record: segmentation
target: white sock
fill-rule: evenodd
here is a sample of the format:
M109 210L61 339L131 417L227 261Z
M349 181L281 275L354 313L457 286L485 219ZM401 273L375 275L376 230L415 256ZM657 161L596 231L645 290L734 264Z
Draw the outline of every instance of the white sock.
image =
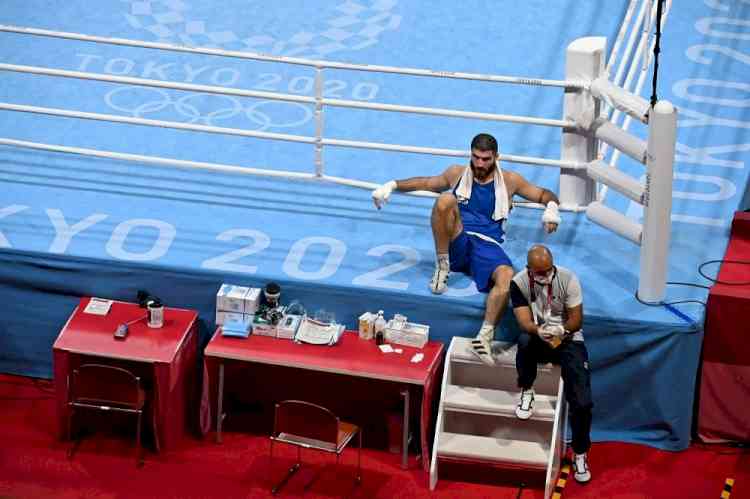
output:
M494 339L495 325L488 322L484 321L480 329L479 336L480 336L490 342Z
M450 268L450 265L449 254L445 253L438 253L437 256L437 262L440 267L445 268Z

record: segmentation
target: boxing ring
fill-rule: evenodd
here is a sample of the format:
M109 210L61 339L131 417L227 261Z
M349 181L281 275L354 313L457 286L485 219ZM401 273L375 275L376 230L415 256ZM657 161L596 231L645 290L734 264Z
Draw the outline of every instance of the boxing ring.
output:
M525 35L510 21L505 27L517 36L545 36L552 26L560 36L537 58L508 57L509 74L545 74L559 78L500 76L502 65L470 56L447 61L426 58L428 52L474 54L483 39L468 36L466 47L443 46L444 39L424 40L402 62L392 49L411 42L404 22L418 13L395 1L341 2L329 11L298 13L321 27L286 35L272 22L269 34L242 37L237 26L218 28L225 20L201 1L124 2L101 13L112 27L92 33L90 12L74 2L60 23L50 14L16 6L0 16L3 89L0 93L0 177L6 193L0 209L0 257L2 261L2 370L46 377L51 371L50 345L80 294L133 300L137 289L147 289L171 305L200 311L204 337L213 329L213 296L221 281L258 285L277 280L286 299L299 298L312 310L326 308L352 328L361 311L381 308L432 325L432 338L448 342L453 335L473 336L482 320L483 297L464 276L452 276L446 296L432 296L427 287L434 257L429 222L430 196L394 196L382 211L373 209L368 190L392 178L436 174L452 162L466 162L468 142L477 131L492 132L500 141L502 165L561 195L563 222L557 234L544 235L535 205L519 204L512 214L504 247L519 268L531 243L550 245L557 263L576 270L584 288L586 340L591 353L595 406L593 439L641 442L673 450L687 446L704 311L705 289L666 283L697 280L697 265L724 254L729 216L737 207L747 178L740 155L748 148L723 149L697 130L741 121L741 116L718 116L719 97L694 91L717 84L677 77L694 74L718 48L693 44L690 72L678 47L664 46L662 98L673 101L687 119L677 138L674 192L670 180L675 114L666 102L654 112L641 96L651 37L655 6L649 1L624 1L610 11L585 6L581 13L592 26L559 26L555 6L545 19L536 19L535 4L518 8L517 15L542 22ZM671 39L689 41L710 30L719 41L729 36L726 5L708 1L704 5L667 9ZM682 165L713 164L726 161L724 178L678 168ZM520 48L507 38L488 38L509 55ZM517 332L509 314L503 321L501 336L510 340ZM692 98L703 103L701 111L679 107ZM648 135L650 130L662 119L660 141ZM740 62L728 73L747 74ZM722 196L721 200L705 210L707 201Z

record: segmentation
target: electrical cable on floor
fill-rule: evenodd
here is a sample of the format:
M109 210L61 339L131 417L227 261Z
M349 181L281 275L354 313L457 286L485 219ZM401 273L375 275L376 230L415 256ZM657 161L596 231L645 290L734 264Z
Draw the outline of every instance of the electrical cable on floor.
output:
M670 302L666 302L662 301L658 302L647 302L639 298L636 291L634 295L637 301L642 304L648 306L656 307L665 306L671 306L679 304L694 303L699 304L706 307L706 303L700 300L678 300Z
M750 281L738 282L722 281L716 278L709 277L703 272L703 268L707 265L715 263L726 264L750 265L750 261L744 260L730 260L719 259L715 260L711 260L704 262L699 266L698 271L701 276L710 281L716 284L728 285L733 286L743 286L750 285Z
M723 264L727 264L750 265L750 261L740 260L734 260L717 259L705 261L698 266L698 272L700 276L716 284L735 286L745 286L750 285L750 281L738 282L722 281L716 278L710 277L704 273L703 269L707 265L716 263ZM636 291L635 297L638 302L647 306L671 306L679 304L692 303L702 304L706 308L706 303L700 300L679 300L671 302L646 302L640 299ZM666 285L673 285L686 286L707 289L712 287L696 283L673 281L667 281Z

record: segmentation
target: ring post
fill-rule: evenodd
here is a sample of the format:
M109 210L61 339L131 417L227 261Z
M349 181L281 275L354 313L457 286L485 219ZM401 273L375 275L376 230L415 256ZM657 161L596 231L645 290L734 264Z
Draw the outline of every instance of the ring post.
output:
M658 302L663 300L665 293L668 257L671 231L671 219L673 168L676 139L677 111L669 101L659 101L650 112L647 163L646 185L643 199L644 211L644 218L640 262L640 277L637 297L646 302Z
M566 80L585 81L592 81L601 75L605 69L606 37L587 37L574 40L566 49ZM585 206L596 199L596 183L582 170L562 168L560 172L559 198L562 204ZM566 89L564 97L563 110L564 118L575 122L586 129L600 115L600 104L588 90ZM578 129L563 129L561 144L561 159L585 164L597 159L597 140L590 135L581 133Z

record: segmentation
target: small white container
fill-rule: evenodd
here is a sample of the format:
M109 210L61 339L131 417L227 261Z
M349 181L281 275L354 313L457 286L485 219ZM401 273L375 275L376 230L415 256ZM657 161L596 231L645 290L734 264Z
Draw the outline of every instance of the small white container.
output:
M148 320L148 327L153 328L159 328L163 327L164 321L164 308L160 301L152 301L147 302Z

